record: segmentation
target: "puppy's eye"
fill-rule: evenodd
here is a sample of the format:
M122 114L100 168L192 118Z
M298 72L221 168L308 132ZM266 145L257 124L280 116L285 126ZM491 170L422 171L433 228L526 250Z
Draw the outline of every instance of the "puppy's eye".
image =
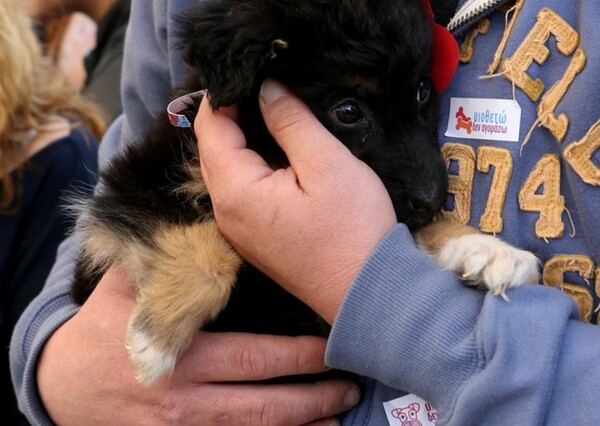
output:
M427 102L429 100L431 93L431 82L428 80L424 80L419 83L419 85L417 91L417 101L419 104L423 104Z
M336 118L342 123L348 125L355 124L360 121L363 117L362 111L358 106L355 101L351 100L347 100L342 103L333 109L333 112Z

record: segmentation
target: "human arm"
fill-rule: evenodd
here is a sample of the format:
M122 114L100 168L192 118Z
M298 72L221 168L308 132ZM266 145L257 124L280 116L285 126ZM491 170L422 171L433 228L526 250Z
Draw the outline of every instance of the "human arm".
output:
M80 249L80 236L76 233L65 240L58 249L56 262L41 293L33 300L20 318L12 335L10 351L10 362L12 378L20 408L33 424L48 424L50 420L40 399L36 378L39 357L47 340L51 337L53 332L77 313L78 307L69 296L72 283L74 265ZM144 61L153 60L157 65L153 69L156 75L151 84L148 79L140 79L138 75L142 72L139 66L130 66L131 71L127 73L128 78L122 82L123 90L131 95L127 100L128 116L119 118L108 130L101 143L99 155L99 167L103 167L121 148L125 140L125 133L132 134L143 129L144 124L151 121L151 108L158 110L161 97L166 97L171 86L168 67L162 57L167 52L166 43L158 45L159 38L157 33L164 29L165 23L158 18L166 13L166 2L162 2L164 9L159 5L149 8L146 2L137 2L137 15L140 21L148 24L136 26L142 32L139 36L149 45L152 41L156 45L148 50L156 53ZM160 87L166 85L162 92L154 97L148 96L144 97L144 92L149 90L146 83ZM130 48L131 56L128 60L135 64L138 50Z
M381 193L381 183L373 181L371 173L351 159L348 151L333 143L307 108L287 93L267 104L264 99L272 99L274 86L270 82L260 99L267 125L290 159L292 168L274 172L255 154L245 149L245 141L236 125L234 109L214 113L203 103L197 121L203 172L211 195L218 225L241 254L333 323L326 359L329 366L369 376L396 388L417 394L437 408L441 416L437 424L561 424L566 422L595 425L600 419L600 410L593 389L600 378L600 371L593 362L600 347L600 329L580 322L577 306L563 292L544 286L525 286L507 292L510 301L464 286L454 275L437 267L429 257L417 249L407 227L390 223L390 203ZM367 207L375 201L380 212Z
M275 387L220 384L216 382L243 381L323 369L324 341L316 338L283 339L271 336L203 335L178 365L172 380L157 383L155 387L143 388L133 380L122 337L134 302L134 294L123 292L128 282L121 276L107 275L81 309L69 298L74 266L80 247L80 235L76 233L60 246L57 262L43 290L21 317L13 335L11 347L11 369L20 407L33 424L50 424L53 420L62 424L114 424L134 417L141 423L167 423L171 416L181 416L179 424L195 420L195 424L209 424L220 416L229 416L240 423L300 424L330 416L346 408L343 396L350 391L350 399L358 397L356 386L348 382L333 381L312 385L301 384ZM122 91L125 114L112 125L100 146L100 168L104 168L126 143L134 143L166 106L168 97L175 86L181 82L183 65L178 53L169 44L169 36L174 30L169 27L169 17L192 2L181 0L148 2L141 0L132 3L131 25L126 42ZM191 404L192 387L199 398L215 404ZM223 359L222 353L231 353L231 358ZM226 402L224 394L236 400ZM209 356L200 352L211 350ZM288 397L285 402L278 395Z
M59 289L44 289L49 301L42 310L33 305L28 309L36 312L36 320L31 325L41 330L18 330L15 335L26 334L35 336L36 340L23 342L23 348L13 345L11 356L26 363L39 362L39 366L26 368L22 383L15 382L20 392L21 407L34 424L113 424L120 421L129 424L237 424L300 424L334 415L356 403L359 395L355 386L346 382L334 381L303 385L247 385L222 383L260 380L283 375L323 372L324 339L306 337L299 338L234 334L200 334L178 364L172 376L146 388L136 381L123 343L128 320L135 302L133 287L119 270L109 270L80 311L69 308L69 296ZM54 274L65 273L69 280L71 273L62 268ZM27 390L27 383L35 388ZM13 361L13 371L18 367ZM63 318L72 316L65 323Z
M220 333L200 333L179 362L172 375L146 388L137 382L123 343L128 319L135 301L135 289L121 270L111 268L78 313L54 333L45 346L38 371L38 379L42 399L54 421L59 424L113 424L117 422L125 424L262 424L268 419L275 424L303 424L320 417L327 417L337 413L342 405L347 386L341 382L318 383L314 385L282 386L229 384L221 382L254 381L291 373L323 371L324 340L306 337L295 338L279 337L258 338L252 335ZM81 386L82 379L86 381L86 386ZM77 350L65 351L65 347Z

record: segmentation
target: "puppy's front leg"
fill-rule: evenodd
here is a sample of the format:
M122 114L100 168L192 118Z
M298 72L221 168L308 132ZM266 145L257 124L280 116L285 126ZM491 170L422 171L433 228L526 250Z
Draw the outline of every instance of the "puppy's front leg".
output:
M442 222L435 222L417 230L414 234L415 241L420 248L429 254L444 268L455 272L470 285L487 288L495 294L504 297L507 289L527 283L535 283L539 282L538 261L533 254L527 251L518 249L493 236L482 234L474 228L465 225Z
M183 351L188 348L194 336L204 324L217 316L226 305L230 297L242 260L223 237L212 219L189 226L174 226L162 229L155 236L156 251L157 257L139 291L137 303L129 324L127 342L130 358L137 371L140 382L147 384L172 371L177 360Z

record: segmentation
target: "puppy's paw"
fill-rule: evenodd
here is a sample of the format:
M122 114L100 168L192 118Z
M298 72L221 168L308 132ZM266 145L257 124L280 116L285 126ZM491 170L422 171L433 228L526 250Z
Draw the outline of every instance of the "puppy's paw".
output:
M505 293L507 289L530 283L535 283L539 282L538 260L532 253L518 249L490 235L470 234L452 239L446 243L439 253L437 260L441 266L455 272L470 285L487 288L495 294L506 298Z
M159 339L151 333L151 328L144 325L148 323L141 320L140 315L134 315L129 324L126 345L129 354L129 358L136 372L136 378L141 384L149 385L164 375L172 372L175 366L177 359L177 354L165 349L164 345L158 344Z

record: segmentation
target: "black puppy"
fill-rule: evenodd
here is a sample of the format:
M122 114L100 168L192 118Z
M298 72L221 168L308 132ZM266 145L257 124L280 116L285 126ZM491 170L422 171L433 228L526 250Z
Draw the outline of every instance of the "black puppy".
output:
M432 74L433 62L434 27L428 4L420 0L207 0L179 19L185 61L191 68L183 93L207 89L212 108L238 103L240 123L250 145L274 167L285 167L288 161L265 128L257 104L259 87L267 76L283 82L306 103L325 126L379 175L389 192L399 221L414 229L430 222L442 205L446 188L446 166L439 152L437 137L439 80ZM103 272L113 263L125 268L139 286L137 304L130 322L126 344L140 381L148 383L171 371L180 354L188 347L198 328L295 335L302 334L327 335L328 327L312 311L252 267L244 263L220 234L213 219L210 199L202 180L194 131L171 126L166 114L143 140L128 147L100 176L101 189L84 207L80 226L85 234L84 249L77 269L78 277L73 298L83 304ZM432 253L444 244L422 242Z

